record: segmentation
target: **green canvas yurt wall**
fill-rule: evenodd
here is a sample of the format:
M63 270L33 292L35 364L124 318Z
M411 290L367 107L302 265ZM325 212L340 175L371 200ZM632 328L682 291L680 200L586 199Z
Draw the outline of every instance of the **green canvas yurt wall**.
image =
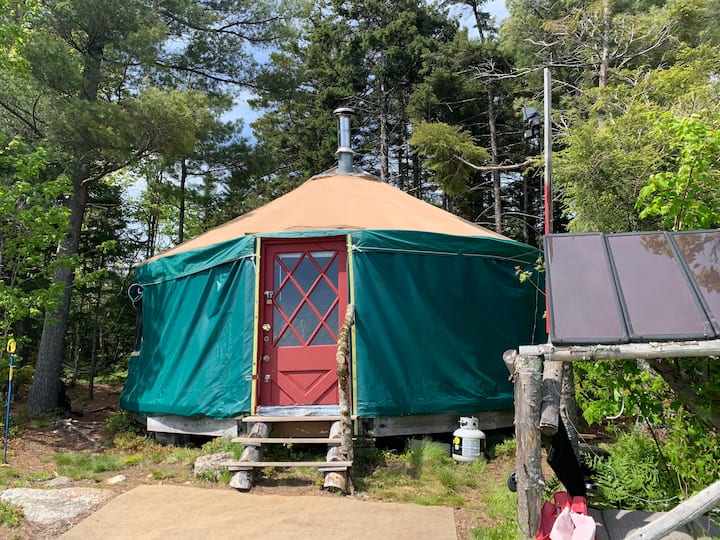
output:
M121 399L122 408L139 413L227 418L251 412L251 376L253 372L255 327L253 312L257 297L257 244L264 237L294 237L348 235L351 301L356 307L356 323L353 335L353 389L354 413L364 418L445 413L461 414L512 408L512 388L501 357L504 350L545 340L541 318L545 305L535 285L518 281L515 268L531 269L539 253L535 248L494 235L466 236L425 231L316 229L244 235L205 246L178 250L152 260L136 269L136 282L144 286L142 306L143 338L139 356L133 357Z

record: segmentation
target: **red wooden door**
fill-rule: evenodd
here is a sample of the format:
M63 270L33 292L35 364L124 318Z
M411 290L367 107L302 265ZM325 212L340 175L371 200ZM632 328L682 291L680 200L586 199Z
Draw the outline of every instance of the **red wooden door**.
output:
M346 309L348 292L346 263L347 257L344 237L343 238L263 240L261 258L261 290L259 366L259 405L264 406L318 405L337 405L336 347L338 329Z

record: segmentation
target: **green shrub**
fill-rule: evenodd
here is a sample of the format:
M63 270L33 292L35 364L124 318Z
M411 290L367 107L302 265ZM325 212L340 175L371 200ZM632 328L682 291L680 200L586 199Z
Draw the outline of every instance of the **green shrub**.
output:
M672 421L663 451L668 461L670 467L676 475L681 495L685 498L715 482L720 478L720 436L715 430L709 429L693 415L688 414L681 406Z
M114 438L119 435L130 434L135 435L141 432L141 428L132 413L128 411L122 410L107 418L105 426L108 431L111 438Z
M22 509L10 503L0 499L0 523L4 524L11 527L15 527L18 526L23 515Z
M649 511L665 511L676 502L677 491L663 463L657 447L652 438L638 431L621 434L615 444L606 446L610 456L606 458L595 458L591 465L595 472L594 478L597 484L597 493L592 502L598 506Z

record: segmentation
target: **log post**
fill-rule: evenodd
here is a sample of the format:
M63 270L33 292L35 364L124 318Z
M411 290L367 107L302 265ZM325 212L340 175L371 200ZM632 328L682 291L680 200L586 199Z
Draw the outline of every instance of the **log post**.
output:
M516 467L516 473L518 501L517 514L519 530L523 538L532 539L539 527L542 494L544 486L541 468L541 437L539 426L542 391L542 359L538 356L517 356L515 360L514 392L515 396Z
M340 435L341 443L340 447L347 461L353 461L353 443L352 439L353 433L350 398L349 383L349 374L348 355L350 327L354 322L354 305L348 304L345 317L338 336L338 344L336 356L337 368L339 404L341 419L340 423L341 431Z
M354 321L354 305L348 304L344 320L338 334L336 359L337 365L336 370L338 381L338 395L341 420L331 426L329 438L338 438L341 442L339 447L331 447L328 451L326 461L352 461L354 456L352 439L353 431L351 412L349 384L349 373L348 356L350 328ZM324 477L323 487L327 489L332 488L345 492L352 491L352 483L348 472L326 471Z
M576 457L580 461L580 457L578 422L579 417L574 373L572 362L563 362L563 369L560 405L560 416L566 428L567 434Z
M539 426L543 435L552 436L557 433L560 414L560 410L561 390L563 370L563 361L545 360L543 364L542 394L541 413Z
M254 477L254 470L248 470L246 471L238 471L234 473L229 483L229 486L246 492L252 488ZM240 458L240 462L256 462L262 459L261 445L256 446L246 446ZM254 424L248 436L255 438L267 438L270 430L268 424L260 422Z

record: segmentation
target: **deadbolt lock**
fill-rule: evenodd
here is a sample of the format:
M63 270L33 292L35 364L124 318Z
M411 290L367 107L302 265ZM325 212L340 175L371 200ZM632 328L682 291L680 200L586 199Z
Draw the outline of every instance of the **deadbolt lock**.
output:
M265 355L262 356L262 361L266 363L270 362L270 355L265 354Z

